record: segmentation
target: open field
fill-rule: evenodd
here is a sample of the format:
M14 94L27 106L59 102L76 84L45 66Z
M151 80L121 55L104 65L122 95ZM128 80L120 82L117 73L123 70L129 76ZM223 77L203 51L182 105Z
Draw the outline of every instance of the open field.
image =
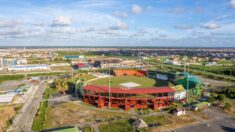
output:
M164 118L166 117L162 115L160 116L151 116L142 118L147 124L160 123L162 125L170 124L172 122L166 118Z
M130 123L129 124L128 120L122 120L120 121L115 121L111 123L100 125L99 128L100 132L110 132L108 131L117 132L129 132L134 131L134 129Z
M57 71L69 71L73 70L71 66L55 66L50 68L52 69L50 70Z
M111 87L118 87L122 86L119 84L131 82L141 85L136 87L137 88L147 87L151 87L156 86L156 81L153 79L152 79L145 77L128 76L124 76L120 77L112 77L111 80ZM104 86L108 86L109 79L107 78L101 78L103 79L98 79L91 82L89 83L93 85Z
M203 83L209 83L212 85L210 86L214 88L223 87L230 86L232 83L233 85L233 83L221 80L216 80L203 77L200 76L200 80L201 79Z
M5 81L12 80L20 80L24 78L24 76L22 75L0 75L0 83Z
M96 77L89 74L84 74L80 75L76 75L76 78L78 78L86 80L86 81L89 80L96 78Z
M196 119L195 119L188 115L180 116L175 116L168 114L170 115L163 116L168 120L167 122L163 120L166 124L164 124L158 127L153 128L149 128L148 131L148 132L165 131L171 129L178 128L184 126L188 124L192 124L192 123L196 122ZM161 122L160 123L161 125Z
M94 109L90 109L86 107L77 104L71 103L62 103L60 104L51 105L48 107L48 111L46 116L46 120L44 128L52 128L65 126L77 124L84 125L88 123L89 122L93 122L97 120L106 120L110 118L124 118L130 116L128 113L123 113L111 112Z
M18 88L19 85L24 84L21 80L8 80L10 81L5 81L0 83L0 91L11 90L16 90L14 89Z

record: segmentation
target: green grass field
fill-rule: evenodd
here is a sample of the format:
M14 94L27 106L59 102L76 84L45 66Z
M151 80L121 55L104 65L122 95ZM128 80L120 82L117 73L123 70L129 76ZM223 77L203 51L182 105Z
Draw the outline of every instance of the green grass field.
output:
M124 76L120 77L112 77L111 80L111 87L118 87L122 86L119 84L125 83L132 82L142 85L135 88L151 87L156 86L156 81L153 79L152 79L145 77L128 76L127 76ZM108 86L108 80L110 79L106 78L102 78L102 79L95 80L89 83L93 85L104 86Z
M170 124L172 122L167 119L162 115L160 116L151 116L142 118L147 124L160 123L162 125Z
M128 121L129 120L118 120L120 121L115 121L111 123L107 124L103 125L105 124L99 126L99 128L100 132L110 132L108 131L117 132L129 132L133 131L131 132L135 131L134 129Z

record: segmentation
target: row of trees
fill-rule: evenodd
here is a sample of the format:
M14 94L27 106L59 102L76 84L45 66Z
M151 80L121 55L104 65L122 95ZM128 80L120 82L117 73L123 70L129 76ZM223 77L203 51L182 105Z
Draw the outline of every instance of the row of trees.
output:
M231 110L231 109L233 106L233 105L230 99L225 96L225 94L221 94L211 93L211 94L208 101L212 103L213 105L218 106L222 106L224 109Z
M218 74L210 72L200 70L194 69L190 69L190 73L200 75L205 76L212 79L224 80L229 81L235 81L235 77L226 75ZM150 64L152 64L156 66L156 68L162 69L175 72L180 71L180 72L184 71L184 67L180 66L171 65L160 63L155 61L151 61Z
M63 92L64 94L65 90L67 90L69 88L68 81L67 79L63 80L64 79L56 79L51 85L50 87L57 90L58 91Z

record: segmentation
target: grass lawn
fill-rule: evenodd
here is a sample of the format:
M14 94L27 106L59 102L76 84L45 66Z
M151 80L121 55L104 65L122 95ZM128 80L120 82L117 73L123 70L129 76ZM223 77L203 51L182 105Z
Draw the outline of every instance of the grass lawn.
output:
M76 79L77 78L88 80L90 80L95 78L97 77L87 74L83 74L81 75L76 75Z
M160 116L153 116L145 117L141 118L148 124L159 123L162 125L170 124L172 122L167 119L162 115Z
M0 75L0 83L4 81L13 80L20 80L24 78L24 75Z
M139 84L141 85L135 88L150 87L156 86L156 81L153 79L152 79L145 77L128 76L123 76L121 77L112 77L111 80L111 87L118 87L122 86L120 84L124 83L133 82ZM90 83L90 84L102 86L108 86L108 80L110 79L106 78L102 78L102 79L95 80L91 82Z
M81 130L84 132L94 132L95 130L91 127L87 127L89 126L85 127Z
M134 131L134 129L128 121L129 120L119 120L121 121L116 121L108 124L102 125L99 126L99 128L100 132L110 132L108 131L117 132L129 132Z
M32 130L35 131L40 131L42 128L46 117L45 116L47 112L47 107L48 103L49 102L45 101L41 103L39 109L37 113L37 115L34 120L32 127Z

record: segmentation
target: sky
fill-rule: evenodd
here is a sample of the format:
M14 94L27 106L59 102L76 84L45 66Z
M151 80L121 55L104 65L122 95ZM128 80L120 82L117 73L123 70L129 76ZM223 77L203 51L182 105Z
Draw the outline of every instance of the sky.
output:
M235 47L235 0L0 0L0 46L157 46L208 47Z

